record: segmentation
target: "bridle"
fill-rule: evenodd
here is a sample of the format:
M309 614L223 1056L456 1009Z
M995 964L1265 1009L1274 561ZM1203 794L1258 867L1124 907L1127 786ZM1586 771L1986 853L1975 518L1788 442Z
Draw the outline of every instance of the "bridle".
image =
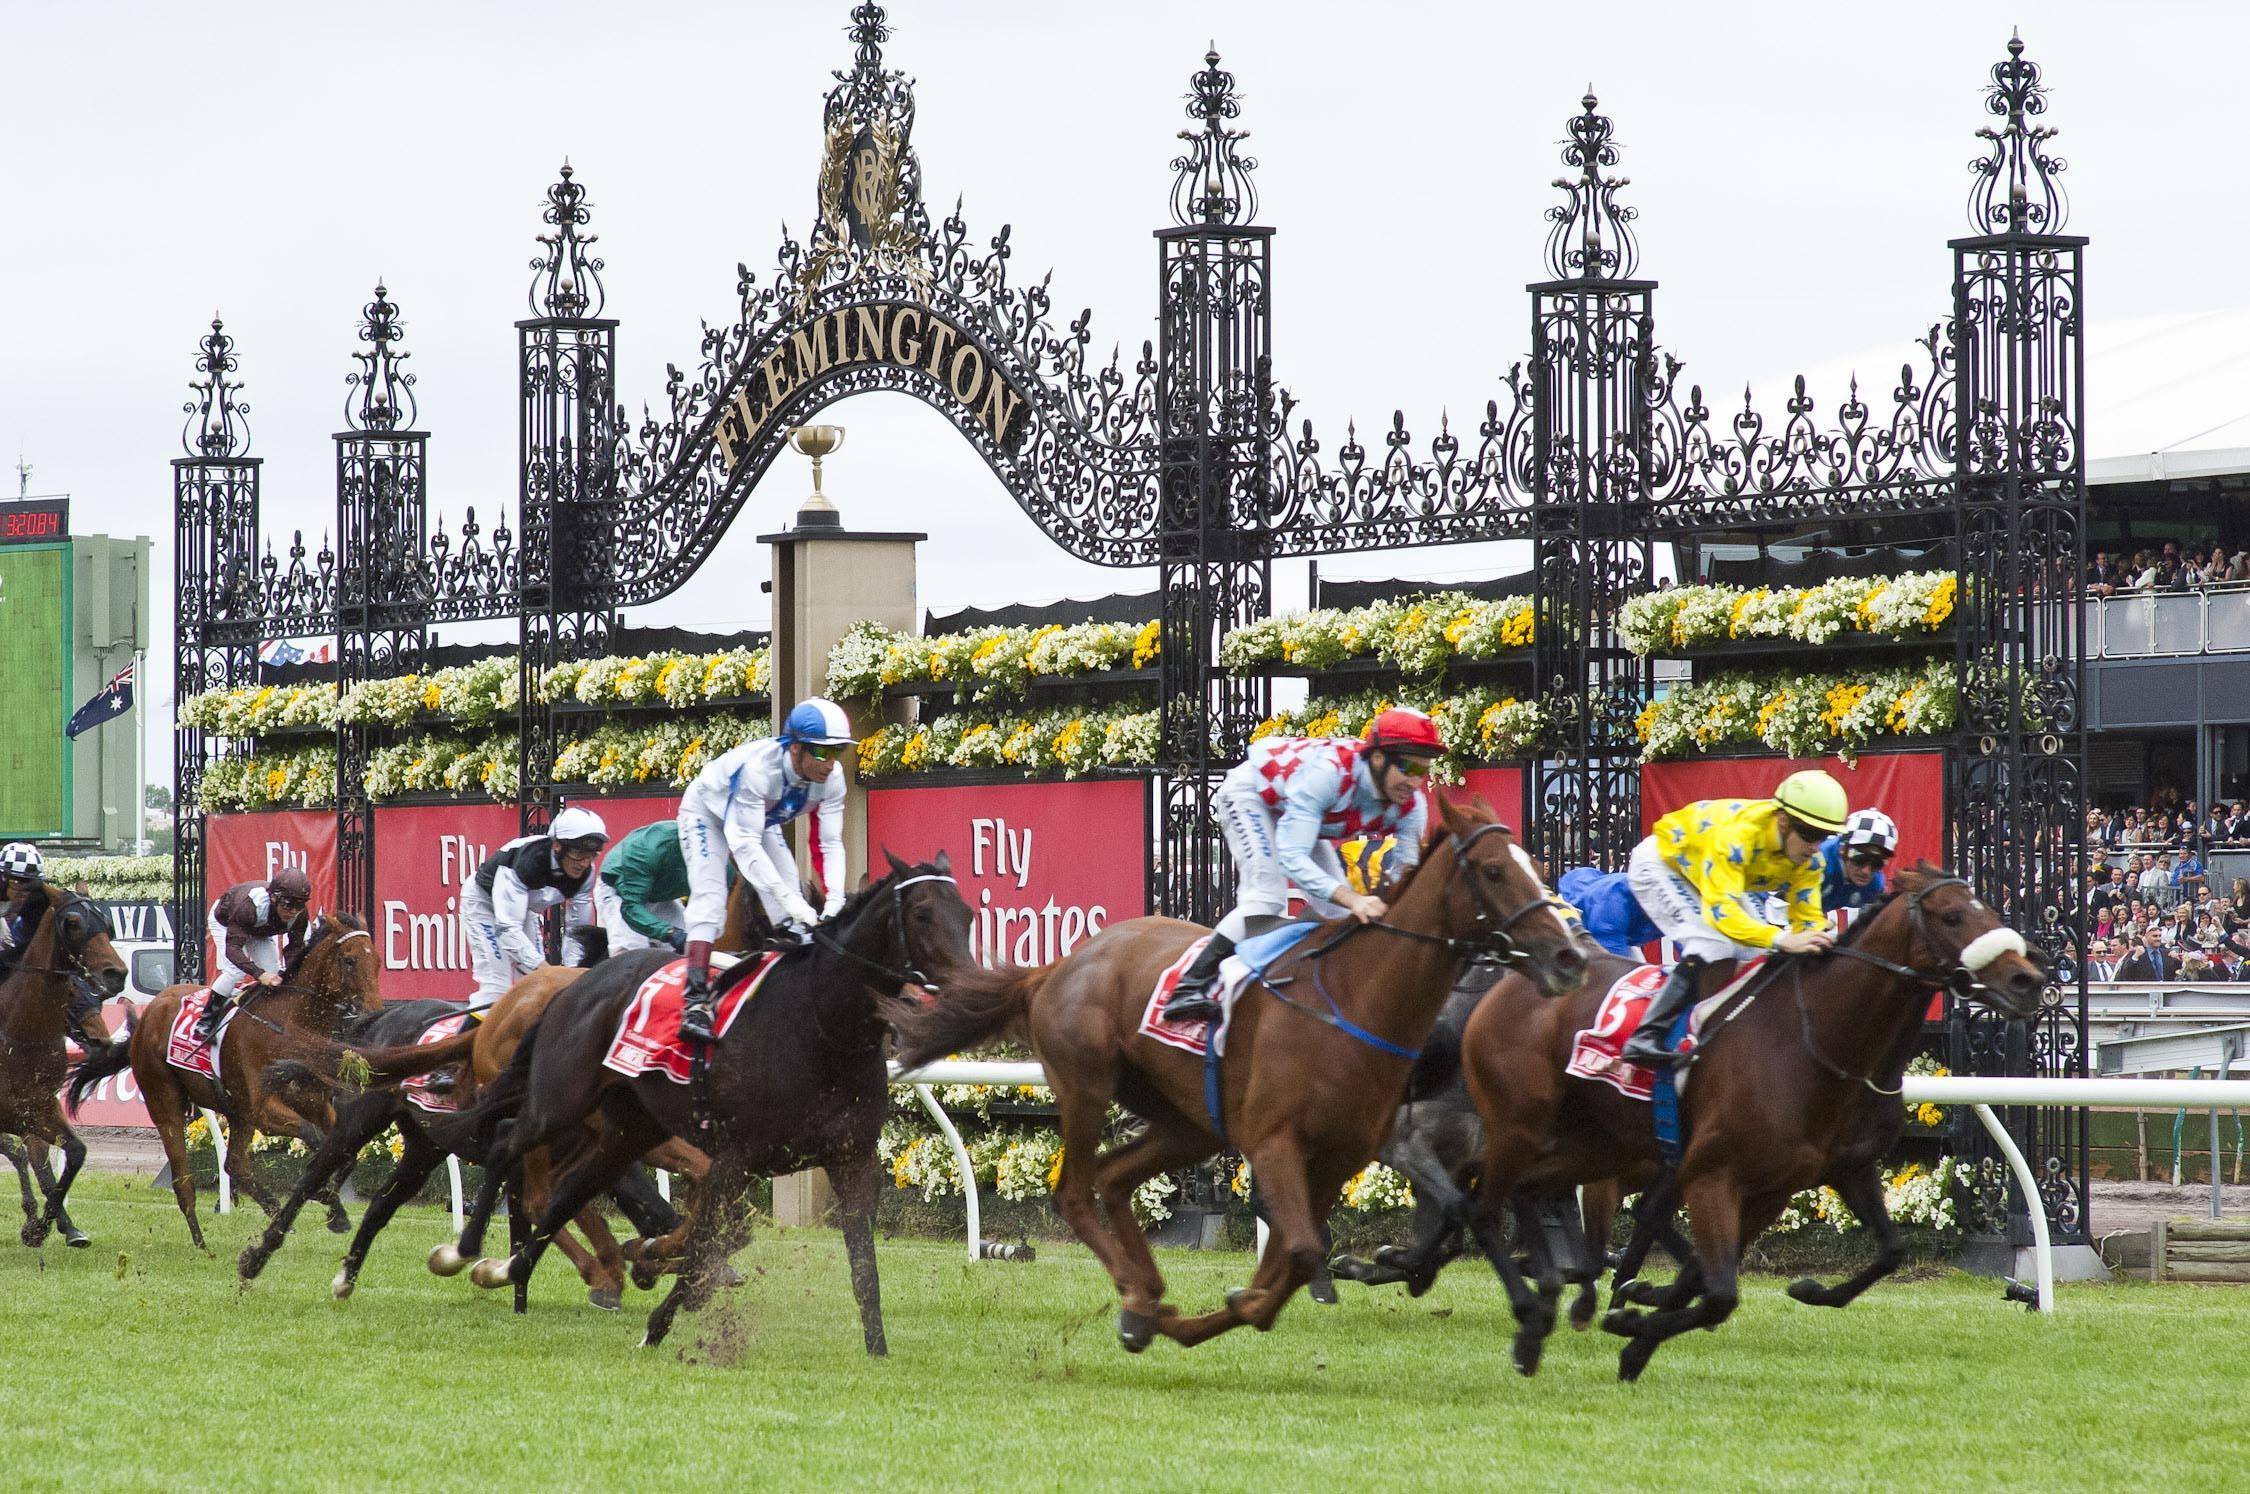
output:
M812 931L813 942L898 986L913 985L934 993L941 989L938 983L912 962L910 945L904 919L903 894L906 887L925 882L941 882L958 887L957 879L946 873L928 872L893 881L888 888L892 924L897 933L901 952L907 956L903 969L895 969L858 953L817 929Z
M1477 878L1466 876L1477 931L1466 937L1450 937L1397 927L1386 922L1357 924L1317 950L1308 951L1308 959L1324 955L1363 929L1444 948L1458 959L1520 968L1531 955L1508 933L1519 921L1543 909L1557 912L1569 906L1543 886L1537 895L1504 914L1491 902ZM1488 833L1513 834L1509 825L1495 821L1477 827L1466 835L1450 832L1446 841L1460 867L1470 866L1469 850Z
M11 966L8 972L83 978L92 982L96 977L84 964L84 947L95 935L89 933L76 949L67 951L68 964L59 966L36 966L20 963ZM100 926L95 932L107 935L110 931L106 915L97 907L72 893L70 903L60 903L56 889L48 888L49 902L43 917L59 920L82 906L90 909ZM59 926L52 944L59 948L65 947Z

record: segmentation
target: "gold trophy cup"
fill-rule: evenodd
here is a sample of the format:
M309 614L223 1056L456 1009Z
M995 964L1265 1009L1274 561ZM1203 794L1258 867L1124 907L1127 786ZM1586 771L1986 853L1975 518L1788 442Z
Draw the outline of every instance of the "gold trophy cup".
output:
M838 451L844 441L845 429L839 425L814 424L795 427L790 436L791 445L797 452L811 459L813 491L797 511L796 524L800 527L840 527L840 513L821 490L822 459Z

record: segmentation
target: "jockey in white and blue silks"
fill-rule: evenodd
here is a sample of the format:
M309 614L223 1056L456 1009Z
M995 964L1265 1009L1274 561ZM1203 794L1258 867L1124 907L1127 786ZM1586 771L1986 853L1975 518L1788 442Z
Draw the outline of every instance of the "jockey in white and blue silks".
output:
M850 885L841 841L846 783L839 759L856 743L844 711L833 702L815 697L802 701L789 712L777 737L750 741L711 760L688 787L679 806L677 826L690 889L686 912L686 974L681 1035L691 1041L710 1042L712 1002L707 971L712 944L724 926L727 899L726 869L730 859L756 892L769 922L780 932L805 935L816 922L840 909ZM817 914L803 896L783 826L809 811L813 817L813 869L826 891L825 908Z
M545 833L513 839L488 856L460 893L459 908L477 987L470 1006L479 1013L493 1005L520 979L546 963L545 920L548 909L562 906L562 954L564 965L576 965L582 953L575 929L593 921L592 877L596 860L609 841L604 821L591 810L573 804L557 813Z
M1361 837L1395 837L1385 871L1400 876L1417 864L1427 817L1426 776L1443 747L1435 721L1419 710L1393 707L1378 714L1361 740L1269 737L1253 744L1245 761L1227 773L1214 796L1214 811L1234 859L1238 880L1237 902L1179 981L1162 1014L1170 1021L1214 1018L1218 1009L1209 992L1222 960L1248 932L1249 918L1284 915L1293 885L1319 917L1349 914L1367 923L1382 918L1388 909L1380 897L1352 890L1338 853L1337 843Z

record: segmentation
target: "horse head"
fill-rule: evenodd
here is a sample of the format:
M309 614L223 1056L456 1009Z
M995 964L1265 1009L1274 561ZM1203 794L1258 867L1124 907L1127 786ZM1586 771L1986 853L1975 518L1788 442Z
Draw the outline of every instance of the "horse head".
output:
M1926 861L1896 873L1897 895L1893 902L1905 904L1909 937L1908 964L1944 972L1944 982L1959 995L2020 1019L2037 1012L2052 976L2019 932L2007 927L1966 881Z
M1572 928L1560 915L1562 904L1547 888L1535 862L1480 796L1463 805L1437 794L1438 823L1444 832L1427 864L1449 856L1455 873L1447 878L1445 930L1449 934L1531 977L1545 996L1556 997L1576 990L1585 979L1588 956Z
M359 919L344 913L323 913L312 925L303 949L285 974L286 983L310 994L332 999L339 1006L367 1009L380 1006L379 987L380 967L371 936Z
M84 975L108 999L123 993L129 972L127 965L111 944L111 925L105 912L85 896L49 885L46 891L46 910L26 956L24 968L43 967L57 973ZM45 955L39 954L39 940L43 937L49 942Z
M942 850L928 863L907 864L885 849L888 874L876 887L889 889L898 916L892 921L901 968L919 977L913 983L934 990L946 971L975 963L970 941L974 915L960 896L947 853Z

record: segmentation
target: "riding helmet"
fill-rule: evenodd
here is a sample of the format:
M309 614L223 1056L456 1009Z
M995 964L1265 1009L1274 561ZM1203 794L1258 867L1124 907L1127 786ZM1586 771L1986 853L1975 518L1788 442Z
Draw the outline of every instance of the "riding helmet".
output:
M283 867L270 878L267 884L269 896L301 904L308 904L313 893L309 877L301 867L292 865Z
M1892 818L1880 810L1862 809L1849 816L1842 833L1843 844L1847 852L1878 855L1885 860L1896 854L1898 843L1898 829Z
M1806 826L1830 833L1841 831L1850 812L1846 791L1834 777L1822 770L1812 769L1792 773L1781 782L1774 794L1775 801L1786 814Z
M28 880L38 880L43 874L43 859L37 847L27 842L17 841L0 848L0 878Z
M856 741L844 711L832 701L818 697L810 697L798 703L788 714L779 733L779 741L785 746L795 743L814 745L850 745Z
M1362 740L1369 747L1435 756L1443 753L1445 749L1437 723L1427 713L1408 707L1393 706L1382 711L1369 723Z
M607 844L609 839L605 824L599 815L581 806L570 806L558 813L549 827L549 836L556 849L581 852L591 854L600 852Z

